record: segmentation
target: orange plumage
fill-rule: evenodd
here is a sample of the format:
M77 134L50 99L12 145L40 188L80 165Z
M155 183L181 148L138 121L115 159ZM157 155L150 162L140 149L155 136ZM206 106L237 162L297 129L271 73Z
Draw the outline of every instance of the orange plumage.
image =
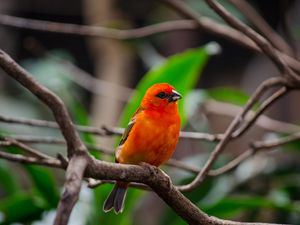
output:
M123 135L116 153L116 162L126 164L138 164L142 162L148 163L155 166L158 166L166 162L172 155L178 141L180 126L180 117L179 117L177 101L181 98L181 95L170 85L166 83L156 84L148 89L139 107L132 117ZM122 212L128 183L124 182L117 182L114 188L104 204L104 211L108 211L114 208L116 213Z

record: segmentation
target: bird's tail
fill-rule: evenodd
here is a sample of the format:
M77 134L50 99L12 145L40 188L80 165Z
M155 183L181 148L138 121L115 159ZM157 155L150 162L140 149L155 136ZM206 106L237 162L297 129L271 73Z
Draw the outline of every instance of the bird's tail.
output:
M116 214L117 212L117 214L122 212L124 207L124 203L127 191L128 185L130 183L124 182L117 182L105 202L103 208L104 212L109 212L113 207Z

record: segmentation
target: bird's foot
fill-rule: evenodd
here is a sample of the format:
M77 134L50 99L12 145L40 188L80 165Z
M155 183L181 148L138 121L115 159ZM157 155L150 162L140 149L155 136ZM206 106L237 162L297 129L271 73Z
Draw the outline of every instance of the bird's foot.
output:
M141 162L139 165L146 168L150 171L151 175L158 175L160 174L163 178L163 182L164 182L168 183L166 184L169 190L170 189L171 189L173 185L172 186L172 181L169 175L167 174L162 170L157 167L145 162Z

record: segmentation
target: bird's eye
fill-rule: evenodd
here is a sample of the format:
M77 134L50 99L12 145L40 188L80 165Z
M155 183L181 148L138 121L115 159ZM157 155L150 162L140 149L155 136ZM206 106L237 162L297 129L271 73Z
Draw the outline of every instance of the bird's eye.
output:
M162 99L166 98L168 95L167 93L162 91L163 92L159 92L156 96Z

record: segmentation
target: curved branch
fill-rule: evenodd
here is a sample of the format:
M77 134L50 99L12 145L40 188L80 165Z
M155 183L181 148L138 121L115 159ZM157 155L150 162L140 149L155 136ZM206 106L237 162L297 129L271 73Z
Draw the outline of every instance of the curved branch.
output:
M293 72L282 58L282 57L265 38L243 23L237 19L220 4L215 0L205 0L208 5L219 15L229 24L246 35L254 41L261 49L273 62L277 67L282 74L287 76L293 78L294 81L300 81L300 79L298 75Z
M200 185L208 174L211 168L218 157L223 151L228 143L234 138L233 134L240 124L244 121L247 114L251 109L254 105L269 88L280 85L283 85L283 78L271 78L264 81L255 91L247 102L247 103L241 112L235 117L226 130L220 142L216 146L209 158L202 169L191 183L179 187L180 190L183 191L191 190L195 188ZM259 116L257 114L256 118Z
M221 36L252 50L262 53L263 51L257 43L249 37L243 32L218 23L206 17L200 15L196 12L187 6L185 3L178 0L160 0L164 3L178 12L186 18L193 19L200 27L208 32ZM275 49L275 54L279 55L287 63L295 70L300 71L300 64L298 60L290 56Z
M245 0L228 0L254 25L273 45L273 46L282 51L290 55L293 55L293 51L292 49L284 39L275 31L273 29L257 11L252 7L250 3L249 3Z

